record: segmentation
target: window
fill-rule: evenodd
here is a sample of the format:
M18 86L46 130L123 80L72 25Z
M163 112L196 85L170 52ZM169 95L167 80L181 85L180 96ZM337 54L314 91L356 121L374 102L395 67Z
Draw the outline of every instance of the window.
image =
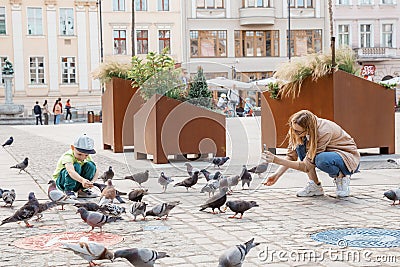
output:
M311 52L319 53L322 49L322 30L295 30L291 31L291 35L290 46L291 55L296 56L300 56L305 55Z
M338 5L350 5L350 4L349 0L338 0L337 4L338 2Z
M219 9L224 8L224 1L222 0L197 0L197 1L196 5L198 9Z
M135 10L138 11L147 11L147 0L135 0Z
M44 58L42 57L30 57L30 67L29 65L30 73L30 83L33 84L43 84L45 83L44 74Z
M169 0L158 0L158 11L169 11Z
M386 47L392 48L393 46L392 37L393 39L393 24L383 24L382 27L382 44L385 48Z
M159 30L159 52L161 53L164 48L166 48L170 49L170 31L168 30Z
M147 54L148 52L148 31L146 30L138 30L136 31L137 37L137 54Z
M125 55L126 53L126 31L124 30L114 30L113 32L114 50L114 54L117 55Z
M290 6L294 8L313 8L313 1L311 0L290 0Z
M268 1L269 2L268 0L248 0L248 4L247 7L262 7L264 6L264 2L267 2L269 5ZM267 6L269 6L268 4Z
M41 35L43 34L42 23L42 9L40 8L29 8L27 9L28 17L28 35Z
M191 57L227 57L226 46L226 37L227 31L190 31L190 44Z
M367 47L371 47L371 25L369 24L361 24L360 27L360 45L362 48Z
M6 28L5 11L5 7L0 7L0 34L6 34Z
M372 5L372 0L359 0L359 4L362 5Z
M125 11L125 0L113 0L113 11Z
M62 57L61 59L62 67L61 65L62 73L62 83L65 84L76 84L76 68L75 57Z
M235 57L275 57L279 56L279 31L270 30L268 31L235 31Z
M5 65L5 61L7 60L7 57L0 57L0 70L4 70L3 69ZM3 85L4 85L5 82L2 76L2 71L0 71L0 84Z
M394 1L392 0L381 0L381 4L394 4Z
M60 34L63 35L74 35L74 18L73 9L71 8L60 8Z
M338 25L338 41L339 45L349 45L349 34L350 36L349 29L349 25Z

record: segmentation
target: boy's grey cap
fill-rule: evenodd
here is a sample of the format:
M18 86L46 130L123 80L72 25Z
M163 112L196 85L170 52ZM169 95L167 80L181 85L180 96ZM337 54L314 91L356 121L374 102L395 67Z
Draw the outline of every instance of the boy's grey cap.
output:
M96 152L94 149L94 140L85 134L83 134L83 135L76 139L75 143L74 141L74 146L79 152L87 154L95 154Z

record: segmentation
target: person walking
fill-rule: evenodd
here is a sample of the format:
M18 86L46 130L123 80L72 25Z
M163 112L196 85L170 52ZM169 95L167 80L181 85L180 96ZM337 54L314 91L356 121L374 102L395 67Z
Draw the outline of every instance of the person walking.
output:
M48 125L49 113L47 100L45 100L43 104L43 109L44 121L44 125Z
M70 100L69 98L66 102L65 106L66 112L66 122L70 122L70 123L74 121L72 121L72 117L71 108ZM69 119L68 121L68 117L69 115Z
M37 126L40 120L40 125L42 125L42 111L38 101L37 100L33 110L34 112L34 113L36 120L36 124Z
M54 123L55 125L60 123L60 119L62 111L61 105L59 104L59 100L57 99L55 103L53 108L54 118Z

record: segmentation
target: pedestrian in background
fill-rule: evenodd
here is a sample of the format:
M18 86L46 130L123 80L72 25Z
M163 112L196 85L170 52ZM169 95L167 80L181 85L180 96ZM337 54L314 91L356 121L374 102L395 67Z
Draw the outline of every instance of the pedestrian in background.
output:
M57 99L53 107L54 119L54 123L55 125L60 123L60 119L62 111L61 105L59 104L59 100Z
M49 113L47 100L45 100L43 104L43 108L41 109L43 109L44 121L44 125L48 125Z
M69 98L66 102L65 106L66 112L66 122L72 122L74 121L72 121L72 117L71 108L70 100ZM69 117L69 121L68 121L68 117Z
M36 120L36 124L37 126L40 120L40 122L41 126L42 124L42 111L38 101L37 100L33 110L34 112L34 113Z

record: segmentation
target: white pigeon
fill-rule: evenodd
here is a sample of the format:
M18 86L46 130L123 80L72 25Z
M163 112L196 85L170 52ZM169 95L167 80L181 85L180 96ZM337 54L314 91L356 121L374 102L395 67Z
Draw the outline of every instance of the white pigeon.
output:
M158 180L158 182L163 188L163 192L166 192L167 187L171 182L175 182L174 181L172 178L165 175L164 172L161 172L160 176Z
M56 184L54 180L51 180L47 183L49 184L48 191L48 196L50 200L55 202L60 205L62 205L62 209L63 209L63 205L68 204L74 204L79 203L79 201L71 198L68 196L63 192L57 189Z
M219 258L219 263L218 267L230 267L234 266L241 267L244 261L246 256L251 249L252 248L260 244L261 243L254 243L254 238L252 238L252 239L243 244L237 245L226 250Z
M73 242L61 241L60 243L62 244L61 248L74 252L75 254L88 261L90 266L93 266L98 265L92 261L95 260L101 260L105 259L113 261L114 257L114 256L113 252L109 250L103 245L99 243L93 242L81 241L77 242Z

